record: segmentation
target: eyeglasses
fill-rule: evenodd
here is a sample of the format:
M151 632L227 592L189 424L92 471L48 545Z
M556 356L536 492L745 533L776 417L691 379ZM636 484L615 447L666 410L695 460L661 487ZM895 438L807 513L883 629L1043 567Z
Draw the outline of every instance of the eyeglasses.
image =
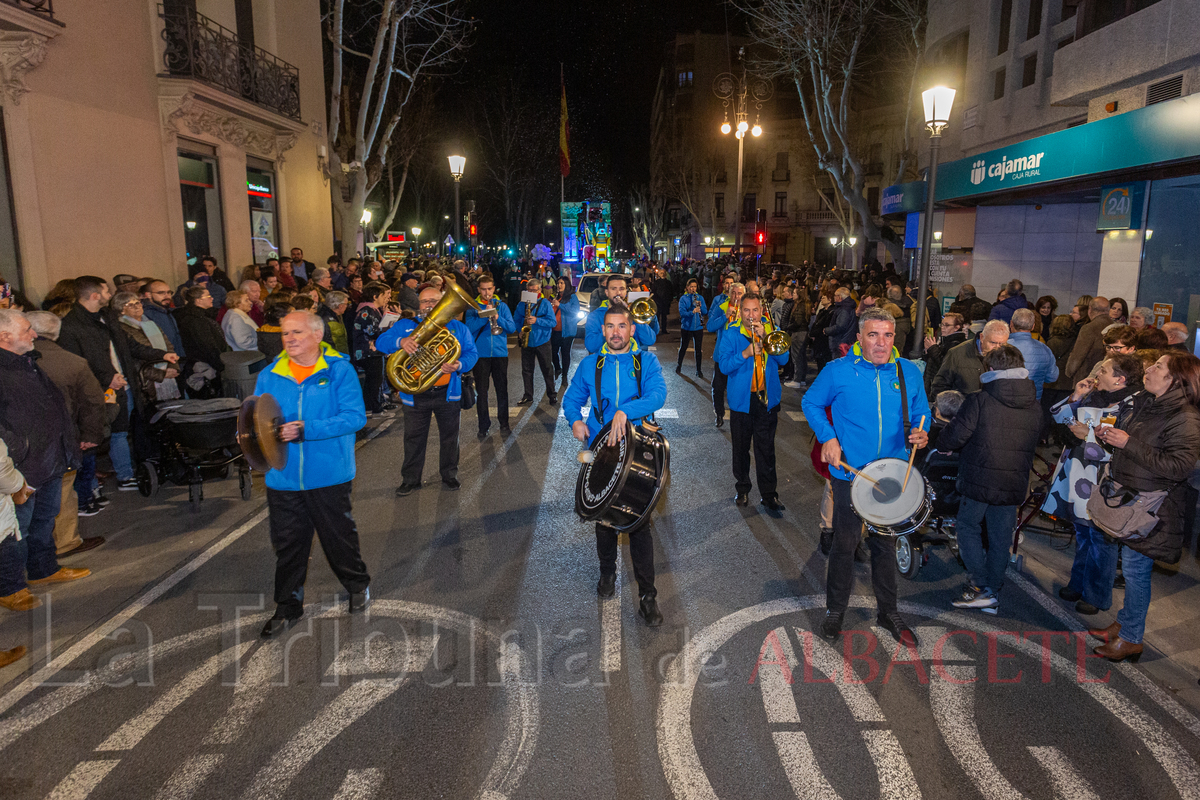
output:
M1111 352L1121 352L1127 350L1132 349L1134 345L1129 345L1118 343L1114 344L1110 344L1105 346L1106 351Z
M140 306L141 302L136 300L128 302L121 308L129 308L135 306Z

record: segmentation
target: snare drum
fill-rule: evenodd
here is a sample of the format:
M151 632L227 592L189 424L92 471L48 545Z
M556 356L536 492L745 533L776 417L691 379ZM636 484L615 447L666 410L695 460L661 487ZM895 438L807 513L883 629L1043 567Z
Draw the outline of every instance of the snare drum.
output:
M851 484L851 501L854 512L872 533L888 536L910 535L926 523L931 513L933 493L917 468L913 468L906 487L902 489L909 462L903 459L885 458L870 463L862 468Z

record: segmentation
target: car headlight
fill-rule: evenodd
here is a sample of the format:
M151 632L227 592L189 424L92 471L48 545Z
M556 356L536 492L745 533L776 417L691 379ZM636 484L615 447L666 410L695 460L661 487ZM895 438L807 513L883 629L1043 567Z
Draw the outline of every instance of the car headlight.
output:
M580 311L578 314L578 319L581 321L586 320L588 313L584 311Z

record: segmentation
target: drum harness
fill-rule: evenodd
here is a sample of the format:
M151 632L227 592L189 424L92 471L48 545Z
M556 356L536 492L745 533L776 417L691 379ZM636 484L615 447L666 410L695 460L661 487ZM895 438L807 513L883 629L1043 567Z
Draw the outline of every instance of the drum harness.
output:
M601 396L601 387L602 373L605 362L605 354L600 354L597 358L596 365L595 388L596 395L594 407L599 414L597 423L601 428L604 424L603 410L605 402ZM637 394L629 400L640 399L642 391L642 380L641 357L636 353L631 353L634 364L634 372L637 385ZM614 402L619 404L619 396ZM648 419L653 422L653 414ZM618 374L620 369L618 361Z

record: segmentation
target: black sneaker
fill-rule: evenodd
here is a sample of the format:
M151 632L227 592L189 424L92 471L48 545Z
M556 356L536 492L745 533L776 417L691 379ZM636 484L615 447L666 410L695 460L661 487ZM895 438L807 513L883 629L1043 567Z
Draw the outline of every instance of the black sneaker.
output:
M911 642L915 647L919 642L916 636L903 619L898 612L882 612L877 615L877 623L891 634L899 642L903 642L905 634L911 638Z
M830 528L821 528L820 530L819 549L823 556L828 556L831 549L833 538L833 530Z
M410 494L414 491L420 488L420 484L416 483L412 484L408 483L402 483L395 491L395 495L398 497L406 496Z
M131 479L118 481L117 487L119 491L137 491L139 487L137 481L131 478Z
M1081 599L1075 605L1075 609L1078 613L1086 615L1094 615L1098 613L1100 609L1097 607Z
M443 479L442 483L445 488L450 491L457 491L461 485L457 478L452 478L448 479Z
M102 494L97 493L93 498L93 501L101 507L102 509L110 504L111 500L107 497Z
M96 515L101 511L101 507L94 501L79 504L78 515L82 517L88 517Z
M648 595L641 598L638 614L644 619L648 627L659 627L663 622L663 616L657 606L656 598Z
M528 405L532 403L532 398L529 396L524 396L518 400L516 404L518 406L523 406Z
M477 438L481 440L487 438L489 434L488 428L483 430L479 430L477 434Z
M501 425L499 429L500 434L505 437L510 436L512 432L511 427L505 425Z
M841 633L844 616L844 612L835 612L827 610L826 616L821 626L820 635L825 639L829 641L835 641Z
M369 586L361 592L357 592L349 594L348 611L351 614L358 613L366 609L372 602L369 590Z
M292 618L288 618L284 617L277 611L275 616L268 620L261 633L261 638L272 638L288 630L297 624L302 617L302 615Z

